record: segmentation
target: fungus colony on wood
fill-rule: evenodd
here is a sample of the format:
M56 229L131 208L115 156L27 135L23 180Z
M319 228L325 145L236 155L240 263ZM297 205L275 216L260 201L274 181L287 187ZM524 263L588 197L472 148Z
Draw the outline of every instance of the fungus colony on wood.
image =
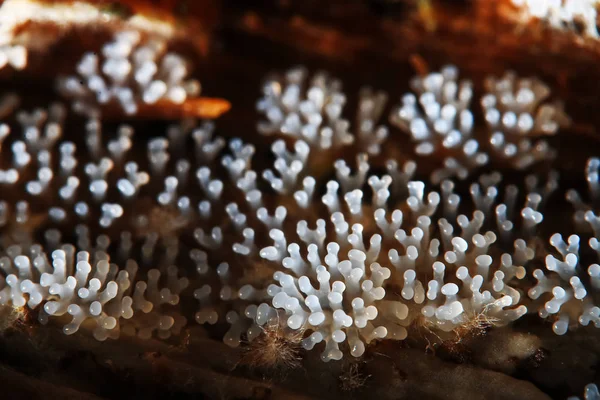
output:
M101 57L91 52L84 55L77 66L77 75L59 79L58 88L66 97L75 99L73 105L75 109L91 112L95 103L105 104L115 99L127 114L135 114L138 110L138 103L154 104L164 98L176 104L183 104L188 96L197 96L201 90L197 80L184 80L188 72L185 59L173 52L167 52L167 43L162 39L144 38L138 31L126 31L115 34L114 41L103 46Z
M533 18L538 19L547 24L552 28L562 30L566 29L578 32L587 37L598 38L597 15L598 0L512 0L512 2L521 12L524 19L529 19Z
M584 388L584 392L583 399L586 400L596 400L600 399L600 392L596 384L589 384ZM575 396L571 396L566 400L580 400L580 398Z
M557 233L546 235L544 209L551 196L560 196L557 174L550 170L509 184L495 166L521 171L541 161L550 164L555 153L542 137L556 134L569 120L558 102L550 102L550 88L536 78L519 78L513 73L483 81L485 92L476 102L472 82L460 78L454 65L411 80L411 89L390 112L391 131L382 122L387 95L367 89L360 91L355 121L345 119L346 100L340 82L321 72L310 77L303 67L267 77L257 108L263 116L257 130L271 143L267 151L239 138L227 140L216 135L214 123L185 120L170 125L162 137L137 136L132 127L123 124L114 131L105 128L98 105L115 98L126 114L136 114L137 105L165 98L176 103L198 94L199 84L187 78L186 59L167 50L165 43L124 31L102 48L102 61L94 54L84 55L73 76L58 79L59 91L73 101L70 108L61 104L30 110L20 109L18 96L6 93L0 105L0 186L12 195L0 202L0 304L34 309L41 323L61 324L66 335L89 329L97 340L116 339L120 334L165 338L179 334L188 323L229 325L223 341L232 347L254 340L274 325L281 336L300 337L302 349L319 351L323 361L362 356L371 341L406 339L412 327L431 330L442 336L481 321L488 326L504 326L531 312L552 321L552 330L560 336L582 324L600 326L600 274L599 159L590 159L586 171L589 193L567 192L578 232L566 238ZM391 159L380 166L374 156L386 154L382 146L391 135L406 136L415 142L414 159L441 160L427 181L421 181L416 161ZM83 136L64 135L69 112L86 119ZM194 297L198 304L194 313L179 305L181 297ZM332 154L345 155L324 168L321 157ZM468 195L457 193L464 180L469 180ZM597 390L590 386L586 398L597 398Z

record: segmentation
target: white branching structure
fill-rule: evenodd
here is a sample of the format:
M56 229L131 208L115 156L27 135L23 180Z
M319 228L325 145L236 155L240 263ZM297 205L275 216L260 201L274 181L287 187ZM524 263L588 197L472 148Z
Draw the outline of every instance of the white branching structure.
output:
M597 20L597 14L598 0L512 0L512 3L518 7L522 8L524 18L536 18L542 20L553 28L560 29L566 29L581 33L586 36L594 38L598 38Z
M591 230L596 238L600 238L600 159L596 158L590 158L587 163L586 167L585 176L588 186L588 191L589 201L585 201L579 193L575 190L569 190L566 197L569 202L571 202L575 209L574 217L574 221L578 229L585 232Z
M476 139L474 118L470 110L473 92L469 81L460 81L454 66L412 81L416 95L406 95L391 121L406 130L417 143L417 154L447 154L445 165L433 174L437 189L415 179L416 163L389 159L383 170L371 166L368 153L379 154L381 141L373 140L386 97L366 90L361 92L358 122L355 130L341 117L345 99L336 82L317 74L306 89L304 69L291 70L284 79L269 81L259 107L268 118L259 127L262 133L283 135L292 140L274 139L266 150L236 139L228 141L214 135L214 125L187 120L169 127L163 137L136 137L131 126L121 126L113 133L103 132L100 118L89 116L82 136L76 143L63 137L66 108L58 105L28 113L20 111L0 126L0 186L12 195L0 202L0 304L37 309L42 322L60 323L67 334L90 329L98 340L117 337L122 333L165 338L178 333L189 320L208 325L230 325L223 339L231 347L256 338L268 327L277 325L281 334L300 338L304 350L318 349L324 361L338 360L346 354L360 358L373 340L405 340L411 327L424 328L446 338L464 330L508 324L538 307L541 317L556 317L555 332L562 333L575 322L599 324L600 311L593 299L600 268L583 261L576 235L565 244L558 236L552 236L552 255L547 255L537 239L544 204L558 185L555 173L544 180L531 176L525 179L522 192L514 185L505 185L499 172L479 176L461 198L452 177L467 178L473 169L489 161ZM548 92L538 81L517 81L510 75L501 81L490 81L484 104L487 122L510 139L556 133L559 109L542 104ZM355 160L339 158L324 175L310 175L325 149L352 145L360 151ZM586 173L594 201L598 187L598 161L591 160ZM577 195L569 195L584 214L578 218L595 229L595 216ZM19 103L9 96L0 103L0 114L4 119ZM178 303L193 296L198 305L192 315L185 315ZM518 148L518 160L538 161L533 149ZM122 38L115 43L128 47L127 58L144 47ZM537 283L533 288L526 277L545 256L546 270L533 272ZM600 251L597 238L588 242L591 250ZM134 140L146 150L134 153Z
M169 50L167 41L161 38L153 38L136 31L126 31L116 33L112 42L106 43L101 50L101 54L90 52L83 55L77 66L76 75L58 79L58 90L64 95L73 99L75 109L88 114L94 112L96 106L114 102L118 103L127 114L135 114L141 104L154 104L160 100L167 100L176 104L183 104L188 97L200 95L200 85L198 81L188 78L189 66L186 60L180 55Z
M78 149L74 142L62 140L66 110L62 104L55 104L47 109L37 109L30 113L23 111L16 113L17 124L3 124L0 129L0 151L5 160L13 160L0 170L0 183L23 191L25 195L22 203L29 207L29 203L36 212L47 212L48 216L54 223L81 222L88 221L94 214L100 214L98 224L107 228L123 216L124 210L120 201L111 201L107 196L111 181L109 177L114 173L114 169L123 170L126 179L115 179L123 198L129 197L128 188L120 183L130 179L138 187L148 182L147 173L133 174L136 169L135 163L123 165L122 158L132 146L132 128L125 126L121 127L115 140L109 141L105 147L101 142L100 121L91 119L87 124L85 136L86 148L79 150L85 157L78 158ZM48 198L57 202L52 207L47 207Z
M590 158L587 163L585 175L589 188L590 204L585 203L576 190L567 191L567 198L575 207L574 218L575 226L582 235L573 234L565 241L559 233L553 235L550 239L550 243L555 250L554 254L547 255L545 261L546 269L533 271L538 284L529 290L529 296L535 300L544 295L545 301L540 307L539 314L543 317L554 317L553 331L557 334L562 335L579 324L586 326L593 322L595 327L600 327L600 301L599 297L600 283L600 265L597 263L600 259L600 221L595 213L594 208L598 204L599 182L598 170L600 166L599 160L595 158ZM587 252L596 254L596 263L583 263L582 256ZM582 238L589 237L588 243L582 243ZM584 247L581 251L580 244Z
M257 104L257 108L267 119L257 125L259 132L266 135L278 134L303 140L311 146L322 150L347 146L355 143L370 154L379 154L381 145L388 136L387 128L378 124L388 97L382 92L375 92L369 88L363 88L360 93L355 127L351 127L351 122L342 116L346 102L346 98L340 81L330 77L324 72L317 73L309 79L307 70L301 66L288 71L282 76L275 75L267 79L263 87L263 96Z
M11 45L8 44L4 45L0 45L0 69L9 66L17 70L22 70L26 68L28 61L28 51L24 46L20 45Z
M586 326L593 323L596 327L600 327L600 309L594 300L594 294L600 287L600 268L599 264L581 265L579 252L580 238L576 235L571 235L566 242L559 233L550 238L550 244L556 249L557 255L550 254L545 257L545 271L538 269L534 271L533 275L538 283L528 291L529 297L535 300L546 294L549 299L540 306L539 315L544 318L555 315L556 319L552 328L555 333L559 335L565 334L569 328L580 324ZM589 241L590 248L596 252L600 252L600 243L594 238ZM582 274L587 272L589 278L584 280ZM589 281L589 285L583 283Z
M187 322L178 309L179 295L190 283L176 264L181 246L175 232L190 221L191 206L189 197L177 196L177 189L185 188L190 166L187 160L177 160L169 165L168 146L181 144L181 138L189 138L201 163L210 162L225 144L222 139L212 140L212 126L208 124L198 127L181 124L169 128L169 139L160 138L148 140L146 158L141 165L129 157L133 135L131 127L122 125L112 139L103 135L99 121L91 118L86 125L81 147L62 138L66 109L60 105L54 105L47 110L20 111L15 114L15 121L2 125L0 139L3 164L1 186L20 196L14 205L4 199L0 203L0 303L40 309L40 320L72 318L64 327L65 334L73 334L82 326L90 326L96 339L117 338L122 331L145 339L155 334L162 339L178 333ZM150 170L159 185L145 192L151 176ZM105 233L116 226L119 233L116 238ZM7 110L15 101L9 98L5 101ZM197 261L196 252L190 252L191 261ZM38 234L43 236L42 244L36 244ZM144 268L138 272L138 263Z
M540 161L554 159L555 152L542 137L556 134L559 128L568 125L569 121L560 104L551 104L544 101L551 95L548 86L536 78L519 78L511 71L500 79L489 77L484 82L486 92L480 100L485 123L479 124L470 108L473 95L472 83L467 80L459 80L457 67L445 66L441 71L414 78L410 85L414 92L403 96L401 104L394 108L390 116L390 122L409 134L416 144L415 152L418 156L434 156L442 166L431 173L432 183L438 183L447 178L454 177L464 180L476 169L489 163L496 164L508 163L512 168L523 170Z
M600 392L596 384L591 383L587 385L584 387L583 400L600 400ZM581 398L576 396L572 396L567 399L568 400L581 400Z
M187 287L187 279L177 277L177 268L169 268L164 284L160 280L161 272L154 269L148 271L146 280L135 280L138 267L134 260L129 260L124 270L109 261L108 254L97 250L92 258L88 251L77 251L73 245L66 245L52 252L50 260L40 245L34 245L25 250L16 244L6 249L6 255L0 259L0 267L5 275L0 277L0 305L12 304L17 307L41 308L39 316L40 322L47 323L50 317L70 316L71 321L62 327L66 335L75 334L83 324L93 325L93 336L98 340L117 338L122 331L146 339L156 332L159 338L167 338L173 333L178 334L187 321L178 312L177 307L166 313L163 305L177 306L180 292Z
M230 322L231 327L224 340L231 345L255 338L267 322L284 321L286 329L308 331L302 345L308 350L325 341L324 360L339 359L346 350L356 357L362 355L368 342L379 339L405 339L409 326L422 318L431 330L450 331L479 317L495 325L507 324L526 312L514 283L524 276L524 266L534 255L525 241L541 220L539 193L530 194L519 218L523 240L511 232L517 213L512 195L496 207L497 176L486 177L472 188L472 215L458 215L460 200L450 181L443 181L442 192L425 193L425 183L411 180L415 167L410 161L401 168L390 160L386 176L371 175L367 155L360 155L355 166L339 159L334 165L336 179L325 182L320 202L315 196L321 191L315 178L306 173L312 147L300 140L290 148L280 139L272 143L273 167L256 172L253 168L254 147L234 138L224 156L218 157L226 142L212 136L212 126L177 125L170 128L167 137L148 139L145 160L131 161L132 128L121 126L113 140L101 134L99 121L89 120L82 149L60 138L64 109L57 106L48 111L17 114L24 136L7 125L3 150L12 153L12 169L4 173L7 187L24 187L28 198L13 207L4 203L2 220L7 230L28 236L25 228L32 212L42 215L50 226L44 233L46 251L32 243L18 250L13 246L5 261L4 302L43 308L42 316L58 317L68 314L73 318L64 331L72 334L83 324L93 325L96 338L104 339L132 329L141 337L165 337L182 329L182 316L162 308L176 305L188 282L195 282L193 293L200 305L194 319L200 323ZM198 248L184 247L175 232L193 222L197 228L192 232ZM71 224L76 224L76 247L65 247L61 231ZM180 254L195 266L196 274L178 278ZM119 225L122 235L115 240L102 232ZM147 272L141 280L132 260L137 258ZM500 237L483 229L485 225L502 227ZM51 261L37 260L39 254L52 254ZM271 209L273 195L283 204ZM160 288L160 276L166 277L165 287ZM229 252L238 258L230 263ZM150 202L149 208L134 206ZM55 199L49 206L42 199ZM189 143L196 149L188 155ZM90 161L82 162L79 152Z
M237 347L245 336L250 341L260 332L260 326L274 320L283 321L287 330L307 332L302 344L307 351L324 341L323 361L340 359L345 351L357 357L364 353L366 344L377 339L405 339L409 325L419 321L434 330L451 331L481 318L483 324L504 325L522 316L528 310L521 303L521 292L515 286L525 275L525 266L534 256L534 249L526 244L543 218L538 210L544 193L554 190L555 181L541 189L529 178L530 192L522 209L516 207L516 186L509 189L503 202L497 202L499 174L482 177L481 183L471 186L473 216L459 215L460 197L454 193L452 181L443 181L441 193L425 193L425 183L410 180L414 169L408 164L401 172L394 163L389 163L389 176L370 175L367 155L358 156L355 172L343 159L334 164L337 179L326 183L320 207L325 213L314 214L315 178L304 175L309 149L305 142L295 142L294 151L287 150L283 142L277 140L272 146L277 174L268 169L262 176L275 192L290 196L294 200L269 212L257 187L256 174L251 168L251 151L234 142L231 150L235 158L228 156L222 160L231 178L237 178L236 187L244 192L245 203L229 203L223 208L230 221L207 230L200 228L194 233L200 245L208 251L228 252L227 245L248 264L274 271L272 283L251 284L252 276L246 274L246 284L235 286L235 268L223 262L216 270L222 285L218 297L235 305L225 316L231 327L225 338L226 343ZM217 309L209 296L214 290L206 286L195 294L202 305L196 321L214 323ZM215 184L216 192L211 195L211 213L223 202L222 184ZM208 271L205 252L196 252L200 271ZM294 219L303 209L310 214L310 219ZM497 229L501 235L481 230L486 224ZM213 172L204 171L207 188ZM367 186L373 199L364 198ZM235 228L232 234L225 233L228 226ZM268 232L268 240L262 235L256 232Z
M514 72L508 72L501 78L488 77L485 82L486 93L481 99L484 116L490 132L489 143L491 150L496 157L506 160L513 167L517 169L526 169L536 162L546 160L552 160L556 155L556 151L550 147L548 143L539 137L555 135L561 127L566 126L569 121L560 104L552 104L544 102L550 94L550 90L548 86L536 78L518 78Z
M444 66L440 72L433 72L423 77L417 76L411 82L411 88L414 93L405 94L402 98L401 103L392 112L390 116L390 122L410 134L412 140L416 143L415 150L416 155L425 156L434 155L440 159L443 166L433 172L431 178L434 183L438 183L447 178L455 176L465 180L472 170L488 163L488 155L480 150L480 144L473 138L474 122L474 116L470 109L473 95L472 81L466 80L459 80L457 67L451 66Z
M0 69L9 66L17 70L25 69L28 65L29 53L46 51L63 38L65 33L89 29L95 30L112 29L116 26L127 29L158 35L166 39L173 37L176 29L173 23L139 14L131 15L128 19L112 11L103 4L95 4L84 1L75 1L67 3L57 2L48 2L33 0L4 0L0 9Z
M363 205L363 192L346 179L340 179L342 186L348 187L346 194L337 194L337 182L330 181L327 186L331 188L321 200L329 210L332 229L327 229L325 220L316 220L316 230L309 229L307 221L299 220L297 228L300 243L288 243L280 230L270 230L273 245L260 250L261 257L284 267L284 272L275 272L274 279L279 283L266 288L274 307L284 311L289 329L313 331L301 344L308 350L323 340L326 344L322 357L325 361L342 358L341 343L347 341L352 356L361 356L370 340L383 338L401 340L407 336L406 328L418 320L432 329L450 331L479 318L492 325L504 325L525 314L526 306L519 305L521 294L510 283L525 277L524 265L533 258L534 252L523 239L515 240L513 253L501 252L494 232L479 233L494 202L496 194L492 189L481 195L478 184L472 190L474 203L485 206L475 211L471 220L465 215L455 215L460 199L452 190L452 182L444 181L444 195L433 192L425 196L423 182L408 182L407 187L409 195L405 202L406 212L388 209L386 202L392 196L388 189L392 182L391 176L380 177L372 176L366 179L374 194L371 204L376 209L372 217L365 213L374 208ZM539 194L531 193L528 207L522 209L524 231L541 222L540 214L529 206L540 204ZM455 236L453 225L445 218L440 218L435 225L431 217L438 212L442 212L457 223L463 233ZM506 203L496 206L497 223L507 225ZM365 224L372 219L377 227L370 236L365 236ZM386 293L388 286L400 291L400 296ZM330 242L327 231L335 232ZM362 187L364 179L357 186Z

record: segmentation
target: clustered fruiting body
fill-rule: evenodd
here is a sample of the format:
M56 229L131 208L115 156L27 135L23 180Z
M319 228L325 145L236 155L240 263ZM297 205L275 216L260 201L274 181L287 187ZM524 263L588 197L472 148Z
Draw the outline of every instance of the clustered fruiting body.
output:
M566 195L567 200L572 203L575 209L573 220L580 235L574 234L569 237L566 242L558 232L550 238L550 243L555 251L547 255L545 260L546 272L540 269L534 270L533 275L538 282L534 287L529 290L529 296L534 299L545 293L549 296L549 300L538 310L541 317L556 316L556 320L553 325L553 329L556 334L565 334L569 328L578 323L585 326L593 323L595 327L600 327L600 307L598 307L598 291L600 287L600 266L597 262L600 258L600 226L595 211L598 205L598 189L600 185L598 172L600 162L596 157L588 160L586 171L586 178L589 189L590 204L586 204L583 200L581 195L574 190L569 190ZM592 254L596 262L592 263L581 263L585 252ZM581 250L580 245L582 238L589 238Z
M421 156L439 155L443 162L443 167L433 172L431 178L436 183L447 177L457 176L462 179L466 179L472 169L485 165L488 161L488 155L479 150L479 142L472 137L474 125L474 118L469 106L473 95L472 83L467 80L458 81L458 71L456 67L446 66L439 72L431 73L424 77L415 77L411 82L411 87L416 94L409 93L402 97L402 103L393 110L390 116L390 122L410 134L413 141L417 143L415 153Z
M583 400L600 400L600 392L596 384L591 383L585 386L584 391ZM575 396L571 396L566 400L581 400L579 397Z
M575 31L580 31L583 35L594 38L599 38L596 19L597 15L598 0L512 0L512 3L516 6L523 9L524 16L527 18L536 18L542 20L553 28L560 29L567 29Z
M592 232L596 238L600 237L600 185L599 181L600 173L600 159L596 158L590 158L587 163L586 168L585 175L588 186L588 190L589 202L583 200L581 195L575 190L569 190L566 196L567 200L572 204L575 209L574 217L574 221L578 230L585 232Z
M382 92L375 92L367 87L361 88L355 126L351 128L351 122L341 116L347 100L340 81L330 77L324 72L316 73L308 82L308 71L300 66L286 72L284 76L274 75L266 80L263 87L263 96L257 104L257 109L265 115L266 121L258 123L258 131L265 135L277 134L303 140L311 147L320 150L338 148L355 144L371 155L378 155L381 150L380 145L388 136L387 128L377 124L383 113L387 100L387 95Z
M434 330L449 331L482 317L498 325L506 324L524 314L527 308L520 304L521 294L510 285L524 277L526 263L534 257L534 249L512 229L518 218L523 236L528 239L543 216L537 209L542 201L539 188L532 188L519 219L515 213L516 187L512 186L504 201L494 207L498 191L491 185L498 184L499 175L482 177L482 183L471 186L473 216L458 215L461 199L453 190L454 184L449 180L442 182L442 192L424 193L424 182L410 181L411 176L392 169L389 176L367 175L369 168L366 156L359 156L356 175L351 175L349 167L341 160L335 163L338 180L326 182L326 192L321 199L326 219L300 220L295 223L298 242L292 242L280 227L287 222L286 216L297 215L280 206L276 229L269 225L272 244L259 250L258 255L277 271L272 276L277 283L261 288L246 286L240 289L240 296L256 299L272 298L270 304L281 311L277 314L263 302L262 314L285 320L289 329L313 332L301 344L308 350L321 341L327 342L323 360L338 359L343 356L338 344L347 340L352 355L363 355L365 343L382 338L403 340L407 335L407 328L418 320ZM306 204L306 191L300 189L294 196L300 208ZM492 231L481 231L483 226L496 227L501 233L500 238ZM365 186L370 187L373 197L370 201L365 198ZM314 177L305 177L304 181L315 182Z
M8 44L4 45L0 45L0 69L9 66L17 70L21 70L25 68L27 64L27 51L25 47L21 45L13 45Z
M125 31L116 33L113 41L102 46L101 54L90 52L83 55L76 68L77 75L58 78L58 91L66 97L73 99L73 107L78 111L90 113L98 113L95 106L115 102L128 114L135 114L141 104L154 104L163 98L175 104L183 104L188 97L200 95L200 85L198 81L187 78L189 68L185 59L180 55L169 50L165 39L144 35L138 31Z
M38 319L45 323L49 317L72 316L72 321L64 326L65 333L72 334L88 319L95 321L94 336L100 340L117 337L122 329L147 339L155 330L159 337L165 338L186 324L177 307L180 292L188 286L188 278L179 278L180 270L174 265L178 250L176 237L152 230L154 213L144 214L136 212L142 200L135 196L140 188L149 182L149 173L138 170L138 164L122 160L131 146L132 129L126 126L120 128L115 139L103 146L99 120L88 120L84 142L80 148L73 142L62 139L65 108L55 104L47 110L39 109L31 113L17 112L12 125L2 124L2 154L8 168L2 169L0 174L2 185L24 195L16 203L0 200L0 243L3 249L0 303L41 308ZM120 232L116 240L107 234L113 226ZM43 233L43 245L36 244L36 235ZM149 268L138 272L138 261ZM108 250L117 244L118 251ZM155 154L149 148L150 160ZM16 132L21 127L22 137Z
M478 324L503 326L532 311L552 320L554 333L562 334L579 324L600 326L597 292L600 287L600 266L588 262L587 252L600 253L598 159L590 160L587 170L591 201L571 191L567 197L576 207L575 218L583 235L592 235L584 252L578 236L551 236L548 244L540 242L544 205L558 188L557 173L527 177L519 184L506 184L500 172L479 173L478 168L498 164L520 171L552 155L547 143L537 137L553 135L568 121L559 105L547 103L549 88L537 79L520 79L509 73L500 79L488 78L481 101L483 121L477 121L471 109L472 83L458 80L458 70L451 66L412 81L412 90L392 112L389 120L416 141L416 156L435 155L444 160L428 182L420 181L415 161L390 159L380 168L374 155L384 156L388 130L379 124L387 96L367 89L361 92L355 127L344 116L345 99L339 82L320 72L307 83L307 72L299 67L267 81L258 108L267 118L257 126L260 133L274 136L268 152L240 139L226 140L214 134L214 124L185 120L168 127L165 137L135 135L133 127L122 125L114 133L104 127L97 104L116 98L126 112L135 113L138 102L154 102L166 96L177 103L188 95L185 63L159 45L127 31L104 47L102 64L97 56L87 54L77 68L85 83L73 78L60 79L59 87L73 98L73 106L86 117L82 138L66 135L67 107L58 104L31 112L18 111L18 98L9 94L0 104L0 185L11 194L0 206L0 304L35 309L41 322L60 321L66 334L89 328L98 340L133 334L165 338L177 333L193 318L200 324L229 324L224 340L230 347L255 339L267 330L300 339L302 349L320 348L322 360L340 360L346 352L360 358L370 342L385 339L404 340L413 326L443 335ZM340 158L324 171L320 158L325 150L343 148L356 159ZM181 297L193 297L199 302L194 315L188 315L179 305ZM469 195L458 195L458 184L470 178Z
M442 166L432 173L430 178L434 185L447 178L455 177L464 180L475 170L491 162L499 165L506 163L514 169L523 170L540 161L551 160L555 157L555 152L546 141L536 138L556 134L561 126L566 126L569 122L560 104L543 103L550 94L549 88L537 78L519 78L510 71L501 78L488 77L485 82L486 93L482 96L480 101L486 127L480 127L470 109L474 91L470 80L458 80L458 69L453 66L446 66L439 72L434 72L422 77L416 77L410 82L414 92L402 96L402 104L395 107L390 116L391 123L409 134L416 144L415 153L420 156L427 156L441 160Z

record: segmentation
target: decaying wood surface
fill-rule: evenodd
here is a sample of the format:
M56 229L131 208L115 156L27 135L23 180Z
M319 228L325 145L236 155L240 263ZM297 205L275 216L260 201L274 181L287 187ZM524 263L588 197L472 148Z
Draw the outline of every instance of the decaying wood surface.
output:
M191 326L181 337L167 342L124 339L99 343L83 334L66 337L56 326L40 327L26 320L4 330L0 340L0 388L3 398L128 399L284 399L335 398L427 399L535 399L564 398L598 377L596 370L600 357L598 334L590 327L558 339L548 326L529 328L527 317L513 327L437 347L383 342L370 349L363 360L323 364L315 353L307 354L298 368L266 370L248 368L243 362L243 349L232 350L197 326ZM255 102L260 93L260 82L266 73L299 64L329 71L343 80L352 104L362 83L388 91L393 104L408 87L408 77L452 62L477 83L487 74L500 74L507 69L540 76L554 88L576 123L549 142L559 148L561 173L568 178L580 174L587 157L598 152L600 69L600 42L582 39L573 34L552 31L538 24L519 22L508 0L487 0L430 2L426 1L310 0L264 0L255 2L233 0L207 3L206 10L211 10L201 29L206 38L206 55L194 47L199 56L195 73L203 84L203 95L228 99L233 108L218 121L219 133L227 137L256 135ZM33 72L0 75L9 86L22 87L24 82L40 90L52 89L48 79L77 60L79 49L97 46L102 41L87 32L83 41L75 33L61 38L46 51L32 55ZM161 1L160 7L179 7L184 15L202 13L201 1ZM410 152L408 138L392 129L392 152ZM510 348L512 342L531 347L519 352ZM68 57L55 57L66 48L70 49ZM48 52L55 63L47 64Z

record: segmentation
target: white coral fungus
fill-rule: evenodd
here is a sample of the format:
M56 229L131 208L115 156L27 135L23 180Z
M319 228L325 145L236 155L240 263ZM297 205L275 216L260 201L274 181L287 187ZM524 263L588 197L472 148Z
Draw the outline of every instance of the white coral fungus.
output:
M598 0L512 0L513 4L523 9L524 18L536 18L542 20L553 28L560 29L567 29L575 31L580 31L583 35L594 38L598 38L598 32L596 19L597 15Z
M189 66L182 56L171 51L165 39L148 37L137 31L126 31L116 33L112 42L107 43L102 47L101 55L91 52L84 54L77 66L77 75L58 79L58 90L66 96L74 99L74 108L82 112L93 113L97 104L102 105L115 100L127 114L135 114L141 104L153 104L162 99L181 105L188 97L199 95L200 85L198 81L187 78Z
M316 73L308 82L308 71L301 67L297 67L286 72L283 77L275 75L269 78L263 86L263 96L257 104L257 109L265 115L267 121L259 122L258 131L264 135L279 134L303 140L312 146L322 150L347 146L357 143L370 154L380 154L381 145L388 136L387 127L377 125L383 111L388 97L382 92L375 92L369 88L364 88L360 91L358 108L356 116L356 126L351 130L351 123L342 116L346 102L346 95L342 92L341 82L322 72Z

